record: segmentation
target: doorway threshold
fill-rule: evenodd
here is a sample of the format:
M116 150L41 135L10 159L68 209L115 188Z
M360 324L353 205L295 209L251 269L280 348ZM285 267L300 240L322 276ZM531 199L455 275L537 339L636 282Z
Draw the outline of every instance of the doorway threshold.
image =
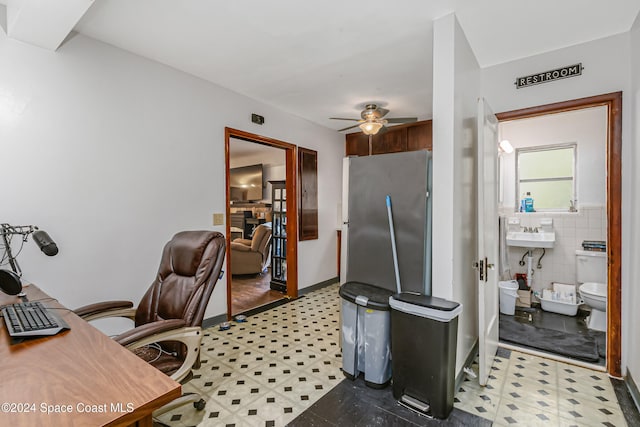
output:
M511 344L500 341L497 346L505 349L515 351L540 357L577 366L596 371L607 372L606 366L604 366L592 363L580 361L563 356L530 348Z
M231 316L235 317L239 315L243 315L249 317L263 312L287 303L294 299L288 298L285 294L284 296L280 299L261 305L248 310L236 313Z

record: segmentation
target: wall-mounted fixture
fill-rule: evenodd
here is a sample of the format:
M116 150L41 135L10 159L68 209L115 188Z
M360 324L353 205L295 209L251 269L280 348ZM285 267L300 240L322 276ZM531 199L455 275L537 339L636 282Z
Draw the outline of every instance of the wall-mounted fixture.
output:
M499 152L502 153L510 154L514 151L513 147L509 141L505 139L499 142Z
M252 113L251 118L251 120L253 123L261 125L264 124L264 118L263 116Z

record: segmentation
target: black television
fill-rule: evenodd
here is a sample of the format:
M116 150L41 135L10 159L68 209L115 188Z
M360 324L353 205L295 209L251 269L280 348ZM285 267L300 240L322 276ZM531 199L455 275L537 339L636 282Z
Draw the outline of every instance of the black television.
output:
M245 202L258 201L263 199L263 165L261 164L247 166L230 169L230 201L235 202L243 201Z

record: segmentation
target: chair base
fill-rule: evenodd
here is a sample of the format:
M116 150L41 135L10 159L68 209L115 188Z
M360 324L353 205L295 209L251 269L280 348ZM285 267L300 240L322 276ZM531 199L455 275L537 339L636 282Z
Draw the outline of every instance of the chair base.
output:
M153 417L155 418L181 406L192 403L195 409L199 411L204 410L206 403L199 394L193 393L185 393L180 397L165 405L157 410L153 412Z

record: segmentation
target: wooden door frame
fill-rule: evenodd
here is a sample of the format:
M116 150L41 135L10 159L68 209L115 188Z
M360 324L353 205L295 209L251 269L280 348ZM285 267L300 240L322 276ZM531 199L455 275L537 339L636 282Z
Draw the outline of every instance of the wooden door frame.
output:
M232 277L231 273L230 238L231 234L230 211L230 139L234 138L285 150L286 182L287 197L286 201L287 213L287 245L286 249L287 265L287 292L285 298L294 299L298 297L298 261L297 257L298 227L297 178L297 170L296 166L297 156L297 146L286 142L236 129L225 127L225 155L226 233L227 255L226 259L227 283L227 318L231 318L231 308L232 304L231 291Z
M607 166L607 181L606 185L607 203L607 226L608 284L607 313L607 343L606 356L607 372L614 377L622 378L621 361L622 322L621 317L622 310L621 295L621 268L622 250L621 237L622 233L621 212L621 193L622 181L621 177L622 157L622 91L605 94L500 113L496 115L499 121L508 121L599 106L608 106L608 111L606 160Z

